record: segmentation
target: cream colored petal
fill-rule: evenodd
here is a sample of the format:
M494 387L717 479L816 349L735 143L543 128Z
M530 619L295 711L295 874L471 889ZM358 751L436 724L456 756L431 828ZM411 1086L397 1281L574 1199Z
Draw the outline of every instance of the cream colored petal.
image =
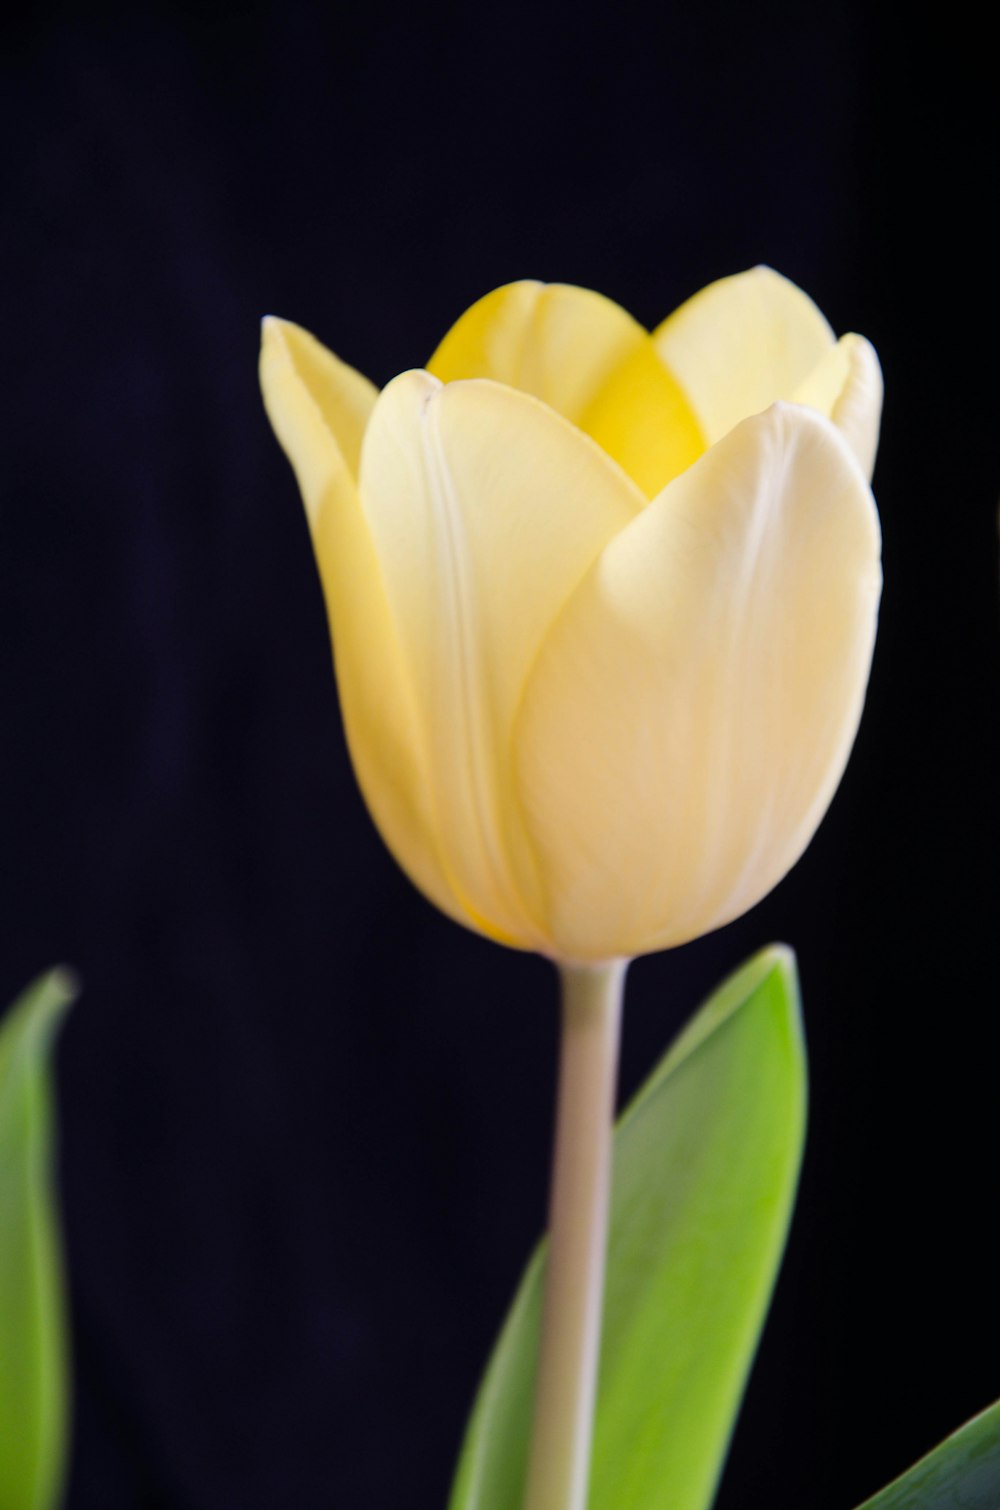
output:
M849 333L833 346L795 392L795 401L815 408L831 419L844 436L869 479L873 473L878 441L883 395L882 373L874 348L863 336Z
M578 424L612 372L647 339L647 332L623 309L606 297L583 288L525 280L500 287L473 304L447 333L428 365L428 371L443 382L472 378L492 379L538 397L568 419Z
M709 445L715 442L742 419L759 412L778 399L790 399L836 341L832 331L818 308L798 286L764 266L714 282L679 307L652 335L656 350L685 392Z
M296 473L303 497L330 619L342 712L354 767L368 806L389 848L417 886L441 909L468 925L470 920L441 868L428 800L428 783L411 689L407 680L371 536L361 510L357 491L334 427L352 444L352 425L360 415L363 379L346 368L304 331L272 318L264 324L260 374L266 409L277 436Z
M547 638L527 685L514 736L516 778L550 910L550 931L561 954L578 960L627 955L682 943L717 927L748 909L779 881L807 845L840 779L859 721L873 645L880 585L878 522L871 493L851 452L831 424L807 408L780 404L738 426L673 483L605 549Z
M304 394L319 412L352 477L357 477L363 435L378 393L376 386L355 369L340 360L309 332L291 322L266 317L263 323L263 333L266 351L268 340L272 342L272 354L280 353L283 367L292 367ZM293 460L295 467L309 464L304 454L299 463Z
M509 745L511 722L531 662L549 625L607 541L631 519L645 502L631 483L594 444L542 402L484 379L443 385L425 372L409 372L392 381L376 404L362 451L361 492L423 725L435 821L453 883L468 905L498 933L529 948L546 947L538 926L533 863L510 791Z

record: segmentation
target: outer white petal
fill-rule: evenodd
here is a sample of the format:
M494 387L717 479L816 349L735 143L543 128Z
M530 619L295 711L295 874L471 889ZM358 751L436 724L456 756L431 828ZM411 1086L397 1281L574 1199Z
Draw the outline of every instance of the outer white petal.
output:
M413 698L388 606L381 573L347 456L354 459L377 390L298 327L272 318L264 325L260 372L267 414L299 480L328 609L343 717L354 767L367 803L384 839L412 880L440 908L460 921L469 921L442 868L428 802L428 783Z
M830 418L844 436L869 480L873 473L878 443L883 394L882 372L874 347L862 336L853 333L844 336L827 354L797 390L794 400L815 408Z
M480 927L531 949L548 947L539 921L534 864L512 793L509 756L511 725L529 667L551 623L604 545L635 515L645 502L636 488L592 441L539 400L494 382L479 380L442 385L425 372L410 372L394 380L379 398L366 433L361 462L361 493L419 714L435 825L452 883Z
M709 445L743 419L761 411L777 400L795 398L797 389L834 345L836 337L819 309L801 289L769 267L761 266L711 283L683 304L660 325L652 337L658 355L683 388Z
M860 717L874 640L880 585L878 520L869 488L849 448L832 425L808 408L780 403L735 428L676 480L607 546L547 637L532 674L515 729L515 768L527 826L539 860L557 953L580 960L635 954L683 942L719 926L751 907L786 874L814 833L842 774Z
M304 328L269 315L262 321L262 347L261 372L265 401L272 423L298 432L308 427L300 411L302 407L321 420L325 437L318 449L300 446L290 459L297 470L330 469L331 443L352 478L356 480L363 436L379 390L368 378L337 357ZM304 499L309 508L313 490L309 488Z

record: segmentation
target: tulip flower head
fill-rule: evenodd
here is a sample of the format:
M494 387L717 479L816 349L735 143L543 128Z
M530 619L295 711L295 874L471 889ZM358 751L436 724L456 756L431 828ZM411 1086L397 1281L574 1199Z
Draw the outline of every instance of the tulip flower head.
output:
M487 295L460 317L424 370L405 371L380 392L297 325L266 319L260 372L268 414L301 486L328 609L347 739L362 792L384 839L414 883L449 916L501 942L574 963L596 962L675 946L735 919L771 890L802 854L833 796L855 738L869 673L881 583L879 524L869 484L878 434L882 380L873 347L857 334L838 339L807 295L769 269L761 268L707 286L650 334L611 300L579 288L519 281Z

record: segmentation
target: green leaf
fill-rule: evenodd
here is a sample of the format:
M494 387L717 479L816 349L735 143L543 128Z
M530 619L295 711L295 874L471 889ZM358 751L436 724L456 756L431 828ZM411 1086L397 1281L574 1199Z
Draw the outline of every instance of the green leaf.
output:
M726 982L697 1014L625 1113L616 1131L605 1312L589 1510L706 1510L714 1493L782 1253L794 1199L805 1129L806 1075L794 955L778 945L762 951ZM449 1510L520 1510L526 1471L545 1255L543 1244L525 1274L485 1375L464 1441Z
M962 1426L892 1483L860 1506L858 1510L996 1510L1000 1503L1000 1402L996 1402Z
M51 1045L57 1027L76 990L68 973L54 969L31 985L0 1023L0 1510L50 1510L57 1503L63 1480L67 1430L67 1357L62 1270L52 1170L53 1144Z

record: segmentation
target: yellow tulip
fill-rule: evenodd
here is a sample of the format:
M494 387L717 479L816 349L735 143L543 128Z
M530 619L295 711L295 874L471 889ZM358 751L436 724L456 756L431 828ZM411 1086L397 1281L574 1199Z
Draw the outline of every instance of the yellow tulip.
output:
M869 485L878 432L882 380L873 347L857 334L838 339L807 295L769 269L761 268L709 285L649 334L611 300L579 288L519 281L485 296L458 320L424 370L403 372L381 392L297 325L266 319L260 370L267 411L301 485L329 611L347 738L362 791L384 839L414 883L449 916L501 942L581 965L678 945L738 917L776 885L804 851L833 796L856 733L870 667L881 582L879 524Z

